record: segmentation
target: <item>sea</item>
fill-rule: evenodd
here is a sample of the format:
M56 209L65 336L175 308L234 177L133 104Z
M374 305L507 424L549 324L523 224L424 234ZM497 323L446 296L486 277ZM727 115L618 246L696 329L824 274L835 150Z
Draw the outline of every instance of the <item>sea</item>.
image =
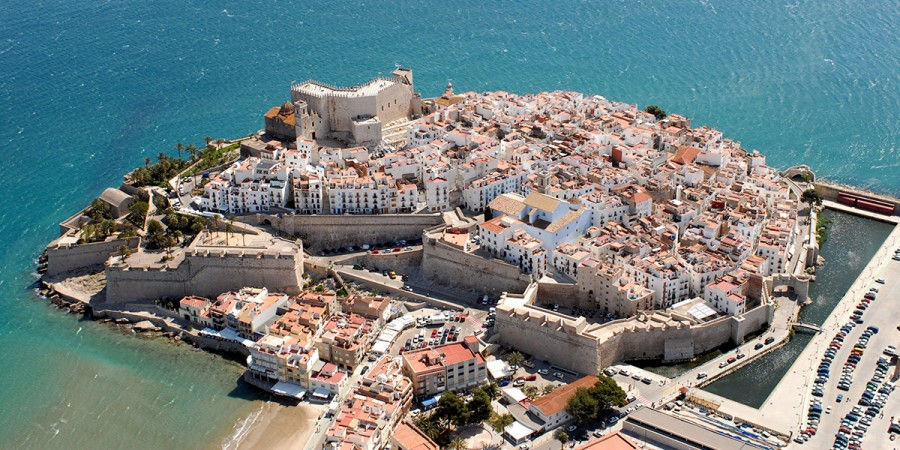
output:
M313 78L336 85L356 84L400 66L412 68L416 89L426 96L440 95L449 81L459 91L504 90L519 93L565 89L645 106L651 103L691 118L694 126L706 124L767 155L769 165L784 168L804 162L825 178L895 195L900 194L900 160L898 156L900 39L899 0L762 0L742 2L710 0L500 1L401 1L161 0L38 0L4 3L0 10L0 339L0 448L123 448L220 447L234 444L264 400L238 381L242 364L184 346L138 337L55 310L33 293L34 260L58 231L58 224L110 186L117 186L126 171L161 153L174 154L176 143L202 145L204 136L237 137L262 128L262 112L288 98L290 82Z

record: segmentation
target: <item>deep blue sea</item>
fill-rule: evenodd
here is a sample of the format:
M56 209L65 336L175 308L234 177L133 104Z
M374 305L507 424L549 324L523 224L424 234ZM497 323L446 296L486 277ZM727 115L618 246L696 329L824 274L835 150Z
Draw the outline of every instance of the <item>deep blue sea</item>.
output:
M27 286L34 280L32 261L57 231L57 225L147 157L174 150L176 142L202 144L203 136L234 137L262 128L261 112L287 99L290 81L314 78L334 84L358 83L402 65L413 69L417 89L425 95L438 95L450 79L459 91L501 89L520 93L557 89L576 90L642 105L655 104L692 118L695 125L708 124L768 156L769 164L780 168L808 162L822 177L900 195L900 159L898 155L900 95L900 1L687 1L598 1L594 2L354 1L326 4L310 1L105 1L41 0L3 3L0 14L0 239L0 448L219 446L236 424L259 404L236 384L240 366L187 348L134 338L57 312L35 298Z

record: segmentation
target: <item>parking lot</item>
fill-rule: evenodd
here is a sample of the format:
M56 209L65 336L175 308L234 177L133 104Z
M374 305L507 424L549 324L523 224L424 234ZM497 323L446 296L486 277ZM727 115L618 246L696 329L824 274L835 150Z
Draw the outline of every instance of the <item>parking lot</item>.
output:
M897 328L896 303L900 289L900 279L896 276L885 276L884 283L872 283L871 287L878 289L874 300L867 302L859 301L843 323L841 330L827 330L832 341L823 340L816 349L819 356L817 372L818 380L810 388L803 426L811 436L806 440L801 434L794 443L805 448L888 448L887 442L895 439L895 435L889 433L890 419L900 415L900 403L896 400L890 380L895 371L894 363L884 351L900 342L900 333ZM900 262L892 262L881 274L895 274L900 271ZM850 318L855 314L858 320Z
M417 319L432 317L438 314L448 315L452 319L441 323L427 324L423 326L414 326L403 331L391 345L389 353L395 356L406 350L406 342L410 341L409 351L453 342L461 342L465 336L477 335L482 336L486 330L482 327L488 312L477 310L457 312L453 311L443 311L436 308L427 307L409 313L411 316ZM459 316L465 316L463 320L459 320ZM444 330L448 331L444 339ZM455 329L451 336L450 329ZM422 337L417 339L417 335Z

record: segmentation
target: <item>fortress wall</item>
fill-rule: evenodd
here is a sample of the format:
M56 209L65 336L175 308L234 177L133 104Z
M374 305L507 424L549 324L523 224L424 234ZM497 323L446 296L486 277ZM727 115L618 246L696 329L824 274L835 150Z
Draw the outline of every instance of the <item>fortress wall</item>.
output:
M384 125L392 121L408 117L411 112L411 103L413 95L411 86L396 83L378 92L375 102L377 115Z
M639 322L635 319L620 320L600 327L610 327L616 324L633 325L634 329L622 329L615 335L602 334L603 338L595 338L591 335L583 334L585 330L596 329L597 325L590 325L580 333L551 328L536 320L510 316L502 310L498 310L496 325L501 341L507 345L549 361L554 364L586 374L593 374L619 361L681 359L702 354L730 342L742 342L745 336L760 329L770 322L774 311L773 305L768 304L755 308L741 317L722 317L707 323L691 326L664 326L659 322ZM648 323L655 326L643 328ZM667 355L667 343L671 352ZM679 352L690 352L686 355Z
M106 301L110 303L141 301L154 301L161 298L178 298L188 295L197 295L211 297L230 290L236 290L246 286L265 287L271 291L282 292L293 295L301 291L303 270L302 259L298 254L293 256L253 255L243 256L230 254L224 257L214 254L207 256L198 255L188 256L174 269L152 269L132 268L125 270L117 266L108 266L107 273Z
M577 307L581 308L596 307L596 305L591 302L585 297L583 292L576 284L568 283L548 283L538 282L538 293L537 298L541 299L542 304L549 304L551 303L558 304L563 307Z
M69 245L48 246L46 250L47 258L47 275L52 276L93 266L101 267L109 257L117 253L122 246L136 249L140 241L140 237L130 237L132 238L114 239L109 241Z
M395 271L399 273L406 273L419 268L422 262L423 250L420 248L414 250L397 252L374 254L364 254L351 257L341 261L344 264L352 265L357 264L367 268L373 268L379 271Z
M498 295L504 292L523 292L531 281L529 276L521 273L518 267L496 259L490 259L464 252L433 239L426 238L423 247L422 272L425 277L440 283L467 288Z
M392 242L399 239L408 240L421 238L424 229L443 223L442 215L438 214L392 214L370 215L286 215L281 217L261 214L254 216L244 216L242 220L248 220L259 225L270 225L275 229L287 234L298 234L306 237L307 247L312 253L322 249L343 247L350 245L370 244L382 242Z
M339 275L344 279L348 281L354 281L377 292L402 298L416 302L423 302L439 308L458 311L462 311L464 308L456 303L443 301L438 299L413 292L407 291L368 279L348 271L338 271Z
M496 318L495 328L504 344L564 368L587 374L596 374L600 365L597 342L589 337L569 333L546 326L534 319L527 320L517 317L512 317L499 309Z

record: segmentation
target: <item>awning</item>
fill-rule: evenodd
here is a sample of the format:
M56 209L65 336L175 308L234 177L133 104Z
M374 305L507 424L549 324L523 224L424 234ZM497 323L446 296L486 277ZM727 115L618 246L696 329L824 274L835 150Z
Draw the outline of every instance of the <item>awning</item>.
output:
M427 399L423 401L422 402L423 407L430 407L436 404L439 400L441 396L440 394L433 397Z
M518 421L514 421L514 422L505 428L504 432L510 436L517 444L532 434L534 430L532 430Z
M294 384L285 382L278 382L272 387L272 391L277 394L285 396L292 397L297 399L301 399L305 396L307 391L303 388Z

